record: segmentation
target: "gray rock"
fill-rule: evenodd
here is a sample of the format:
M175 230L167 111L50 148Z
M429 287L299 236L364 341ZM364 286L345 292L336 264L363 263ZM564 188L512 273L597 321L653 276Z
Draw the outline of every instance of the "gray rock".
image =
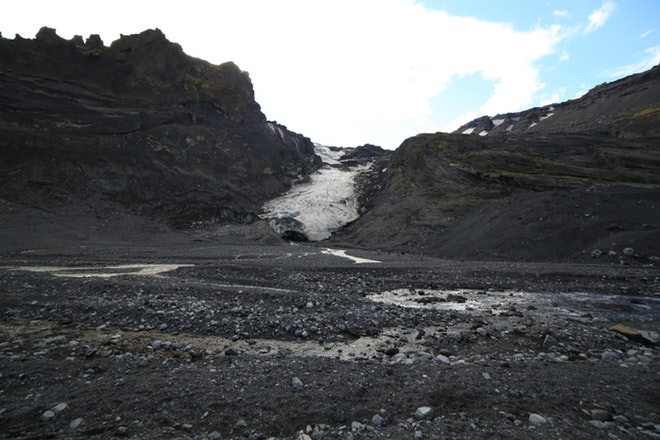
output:
M365 427L364 426L362 423L355 421L353 423L352 421L351 428L354 430L361 430Z
M222 440L222 436L218 431L214 431L208 434L208 439L211 440Z
M381 416L378 414L377 414L373 416L371 420L372 424L377 427L381 427L385 425L385 419Z
M548 420L544 417L538 414L534 413L531 413L529 417L529 422L533 425L543 425L548 424Z
M77 418L72 421L71 421L69 425L69 429L77 429L84 421L84 419L82 418Z
M50 410L56 414L60 413L61 412L68 407L67 403L63 403L60 403L51 408Z
M602 360L611 361L616 361L620 360L620 356L618 353L610 351L604 351L601 356Z
M556 338L550 335L546 335L543 342L543 349L548 350L555 346L559 345L559 343Z
M611 415L608 411L600 409L595 409L590 411L590 413L592 420L605 421L611 420Z
M588 423L590 423L590 427L591 426L598 429L607 429L609 428L609 424L605 422L598 420L592 420Z
M449 358L441 354L440 354L436 356L436 360L444 364L450 364L450 362Z
M447 333L447 336L456 341L460 341L459 342L462 340L462 333L459 331L452 331Z
M628 247L623 250L624 255L629 256L633 256L635 253L634 249L629 247Z
M304 386L303 382L297 377L294 377L292 380L292 385L295 390L302 390Z
M405 362L408 358L406 354L402 353L398 353L391 358L397 363Z
M414 440L423 440L423 435L422 431L416 430L414 436Z
M51 420L55 417L55 413L51 410L47 410L40 416L39 420L42 422L46 422Z
M629 423L629 419L626 417L622 415L617 415L612 418L614 422L624 425Z
M425 406L417 408L415 414L415 418L418 420L432 420L435 416L435 414L433 408L426 406Z

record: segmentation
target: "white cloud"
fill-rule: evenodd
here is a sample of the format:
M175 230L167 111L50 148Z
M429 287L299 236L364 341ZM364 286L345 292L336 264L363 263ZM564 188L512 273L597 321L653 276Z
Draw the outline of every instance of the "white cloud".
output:
M394 149L407 137L421 131L439 130L431 102L451 107L453 102L442 102L442 91L462 75L479 74L493 85L493 92L476 111L476 115L516 111L534 102L534 95L544 87L537 65L542 58L555 52L565 30L558 26L519 31L505 24L449 15L443 12L429 10L414 0L335 0L331 2L313 2L305 0L218 0L211 2L190 1L184 9L179 1L161 0L156 8L152 2L120 0L104 4L103 13L92 11L84 1L42 2L25 0L11 3L9 14L23 23L21 29L33 26L32 35L21 30L23 37L30 37L43 25L54 26L62 37L99 33L107 45L122 34L136 33L151 27L159 27L171 41L179 43L188 54L216 63L232 60L242 69L249 71L255 90L255 95L266 116L310 137L313 141L333 145L357 145L369 142ZM3 30L11 30L10 24L0 20Z
M556 17L565 18L569 16L569 15L568 11L564 10L554 10L552 13L552 15Z
M651 29L646 31L640 35L640 38L645 38L649 36L650 35L655 32L655 29Z
M600 8L591 13L588 18L588 23L585 29L585 33L589 33L603 26L613 12L615 11L616 7L615 3L612 1L605 1Z
M639 61L613 69L607 71L606 75L611 78L616 79L636 73L642 72L652 68L660 63L660 45L657 46L649 47L644 52L642 57Z

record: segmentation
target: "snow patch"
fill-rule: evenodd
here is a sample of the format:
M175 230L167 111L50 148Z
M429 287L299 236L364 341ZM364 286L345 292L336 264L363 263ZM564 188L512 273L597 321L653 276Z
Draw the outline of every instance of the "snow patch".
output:
M462 134L472 134L474 131L475 127L471 127L467 129L462 132Z
M480 136L484 136L488 135L489 131L488 130L484 130L480 132L479 135Z
M546 115L539 118L540 121L542 121L549 118L554 115L554 112L553 112L546 114Z
M505 119L503 118L501 119L495 119L491 120L494 126L497 127L501 125L501 124L505 122Z
M345 250L340 250L328 248L324 248L321 252L324 254L328 254L343 258L349 259L353 261L357 264L372 263L381 263L381 261L368 259L352 256L347 254Z

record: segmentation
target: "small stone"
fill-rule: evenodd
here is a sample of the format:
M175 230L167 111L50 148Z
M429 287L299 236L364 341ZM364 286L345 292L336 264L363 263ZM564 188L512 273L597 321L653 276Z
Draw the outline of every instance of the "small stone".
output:
M294 377L292 380L292 385L295 390L302 390L304 386L303 382L297 377Z
M125 426L119 426L115 431L115 436L124 436L128 435L128 428Z
M591 420L590 423L591 426L598 429L608 429L609 427L609 425L605 422L598 420Z
M69 425L69 429L76 429L83 423L84 419L82 418L77 418L72 421L71 421Z
M548 423L548 420L539 414L533 413L529 415L529 422L534 425L544 425Z
M373 416L371 420L372 424L377 427L381 427L384 426L385 422L385 419L381 416L378 414L377 414Z
M482 373L483 378L486 380L490 380L491 378L490 374L486 372Z
M617 415L612 418L614 422L624 425L629 423L629 419L626 417L622 415Z
M169 326L165 323L161 323L160 325L159 323L158 329L162 331L166 330L168 327Z
M543 342L543 349L548 350L555 346L559 345L559 343L556 338L550 335L546 335Z
M602 360L613 361L617 361L620 359L620 355L618 353L610 351L604 351L601 356Z
M61 412L69 406L65 403L61 403L51 408L51 411L57 414Z
M406 354L402 353L397 353L397 354L392 357L392 358L396 363L400 363L405 362L408 358Z
M225 355L228 356L235 356L240 354L240 350L234 347L230 347L225 350Z
M352 421L351 428L354 430L361 430L365 427L364 426L362 423L355 421L353 423Z
M633 256L635 252L633 248L628 247L623 250L624 255L629 256Z
M415 413L415 418L418 420L432 420L435 416L434 411L431 407L425 406L417 408L417 409Z
M449 364L450 362L449 358L441 354L440 354L436 356L436 360L444 364Z
M312 439L309 435L304 433L300 433L300 434L297 439L298 440L312 440Z
M448 337L460 342L462 339L462 333L459 331L452 331L447 333Z
M590 413L592 420L605 421L611 420L612 416L611 415L608 411L600 409L595 409L590 411Z
M423 435L422 431L417 430L416 432L415 430L414 439L417 440L423 440Z
M222 436L218 431L214 431L208 434L208 439L211 440L222 440Z
M248 427L247 422L243 419L239 419L234 426L234 427L240 429L244 429Z
M51 410L47 410L41 415L39 420L42 422L46 422L49 421L55 417L55 413Z

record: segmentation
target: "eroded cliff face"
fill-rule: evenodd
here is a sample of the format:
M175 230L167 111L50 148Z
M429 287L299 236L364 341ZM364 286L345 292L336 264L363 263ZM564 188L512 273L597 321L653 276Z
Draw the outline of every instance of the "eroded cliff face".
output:
M215 65L186 55L179 46L168 41L160 30L149 30L136 35L123 36L106 48L98 36L63 40L51 29L43 28L34 39L0 39L0 130L3 134L0 160L1 198L30 205L73 203L91 198L106 199L143 213L161 215L178 226L222 220L251 222L263 202L286 191L294 180L303 179L322 164L310 140L266 119L255 100L249 75L231 62Z

